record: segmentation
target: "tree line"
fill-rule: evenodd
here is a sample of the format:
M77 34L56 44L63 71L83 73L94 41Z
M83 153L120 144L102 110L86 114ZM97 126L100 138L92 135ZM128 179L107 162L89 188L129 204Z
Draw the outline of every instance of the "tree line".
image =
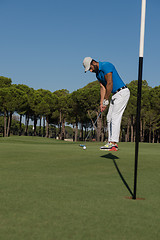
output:
M25 85L21 84L12 84L12 80L10 78L0 77L0 127L2 136L7 137L15 133L21 136L22 134L27 136L31 131L29 120L33 120L33 127L32 131L34 136L53 137L57 137L62 140L66 139L67 130L66 124L72 126L72 133L70 132L67 137L72 137L74 141L85 139L89 131L91 131L89 136L90 140L103 141L107 139L107 129L106 116L108 109L103 112L97 121L97 125L92 128L96 119L100 112L99 104L100 100L100 87L98 81L94 81L82 88L70 93L67 89L63 89L52 92L48 90L40 89L36 90ZM155 142L159 143L160 137L160 86L152 88L148 84L146 80L143 80L142 85L141 121L140 122L140 138L142 142ZM135 126L136 118L137 96L137 80L133 80L127 85L130 90L131 94L128 104L123 116L121 127L120 141L133 142L135 141ZM19 116L19 120L15 124L15 120L13 117L15 113ZM25 118L25 124L22 123L22 117ZM17 130L13 129L15 125Z

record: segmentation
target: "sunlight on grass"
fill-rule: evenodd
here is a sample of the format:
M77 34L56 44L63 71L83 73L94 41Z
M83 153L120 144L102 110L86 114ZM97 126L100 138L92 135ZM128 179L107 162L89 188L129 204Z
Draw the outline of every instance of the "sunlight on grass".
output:
M78 145L81 143L74 143L59 141L52 139L28 137L11 137L9 138L0 138L0 187L1 191L0 200L0 231L1 239L5 240L10 239L20 240L24 239L55 240L76 240L127 239L159 239L160 235L159 228L160 213L159 206L159 185L160 149L158 144L140 144L139 164L138 173L138 190L137 197L142 197L146 199L142 201L134 200L129 200L124 197L131 195L117 170L117 167L131 190L133 189L134 151L134 143L119 143L119 152L111 153L105 152L98 150L102 143L86 143L87 148L85 151Z

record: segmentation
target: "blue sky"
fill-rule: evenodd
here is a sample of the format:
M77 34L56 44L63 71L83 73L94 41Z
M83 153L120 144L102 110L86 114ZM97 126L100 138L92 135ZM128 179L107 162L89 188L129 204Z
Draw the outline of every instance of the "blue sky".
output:
M1 32L0 45L0 75L11 78L13 83L18 84L25 84L35 89L43 88L53 92L60 89L67 89L71 92L83 87L90 82L96 80L95 74L87 72L85 75L82 63L84 57L89 56L99 61L108 61L114 64L123 80L127 83L138 78L139 41L140 35L141 0L111 0L113 1L105 0L83 0L79 1L73 0L11 0L0 0L0 7L1 11L0 18L0 28ZM147 80L148 84L153 87L160 85L159 69L160 39L160 32L159 28L160 18L160 0L151 1L147 0L146 17L145 39L144 54L143 79Z

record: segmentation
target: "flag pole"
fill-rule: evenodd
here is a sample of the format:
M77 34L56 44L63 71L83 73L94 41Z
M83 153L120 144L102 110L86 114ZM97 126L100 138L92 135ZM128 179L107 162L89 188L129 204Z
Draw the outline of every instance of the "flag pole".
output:
M137 101L137 105L136 122L136 135L135 152L135 161L134 178L134 186L133 199L136 199L137 183L137 179L138 161L139 144L140 138L140 123L141 105L141 99L142 83L142 79L143 61L144 43L145 22L146 0L142 0L141 13L141 22L140 39L139 56L139 62L138 79L138 84Z

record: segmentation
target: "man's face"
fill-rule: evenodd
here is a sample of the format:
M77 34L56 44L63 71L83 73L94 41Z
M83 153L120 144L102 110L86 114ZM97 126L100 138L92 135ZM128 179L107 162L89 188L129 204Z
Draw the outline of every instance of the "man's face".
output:
M89 71L92 72L97 73L99 69L97 65L93 63L90 65L90 67Z

